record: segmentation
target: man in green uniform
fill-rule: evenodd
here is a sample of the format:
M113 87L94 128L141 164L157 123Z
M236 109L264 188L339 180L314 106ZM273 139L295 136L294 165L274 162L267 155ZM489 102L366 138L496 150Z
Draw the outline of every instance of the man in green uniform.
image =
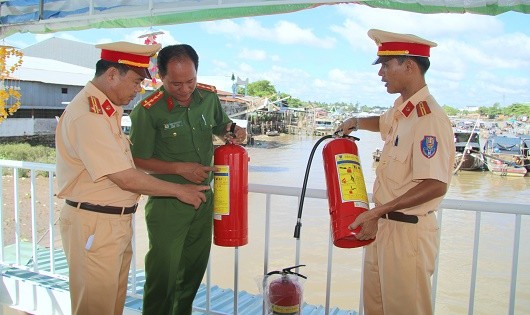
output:
M157 64L163 85L135 107L130 116L132 124L130 138L133 145L132 152L136 166L149 172L161 179L176 183L209 184L213 178L213 134L224 138L232 126L232 122L222 108L214 87L197 83L198 55L190 45L181 44L164 47L159 53ZM213 212L213 194L209 190L206 194L207 200L197 210L175 198L153 197L148 199L145 209L146 221L150 246L145 259L146 279L143 302L143 314L169 314L180 315L191 314L193 301L202 280L207 264L211 247ZM229 140L235 143L242 143L246 136L246 129L235 126L234 133L236 137Z

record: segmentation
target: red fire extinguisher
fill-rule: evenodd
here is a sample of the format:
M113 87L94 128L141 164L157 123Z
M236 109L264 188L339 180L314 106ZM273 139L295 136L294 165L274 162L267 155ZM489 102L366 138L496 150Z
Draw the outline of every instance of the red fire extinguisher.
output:
M369 210L369 205L367 193L359 157L358 150L353 137L346 138L336 138L326 144L322 150L323 157L331 222L334 246L345 248L353 248L367 245L375 240L358 240L354 235L360 232L361 226L352 231L347 228L355 219L359 215L363 212Z
M234 247L245 245L248 243L248 164L249 160L248 153L242 146L230 143L225 144L216 148L214 152L214 164L217 169L214 173L214 244L221 246Z
M265 280L272 275L278 274L281 276L273 280L268 284L268 288L266 292L269 312L266 314L283 315L297 315L301 314L303 299L303 289L298 277L305 279L307 279L307 277L291 270L306 265L298 265L291 267L282 269L281 271L272 271L266 274Z

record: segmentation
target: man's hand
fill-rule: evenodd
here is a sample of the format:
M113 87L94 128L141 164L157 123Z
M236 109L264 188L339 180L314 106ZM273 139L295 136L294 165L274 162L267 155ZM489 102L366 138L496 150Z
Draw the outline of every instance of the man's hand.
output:
M179 200L183 202L191 205L197 210L201 204L201 203L206 201L206 197L203 191L209 190L211 186L207 186L201 185L201 186L190 184L181 184L178 191L176 195Z
M182 171L181 171L180 175L191 182L199 184L209 177L209 172L215 171L216 169L215 167L205 166L201 164L194 162L180 162L182 163L181 167Z
M356 229L357 227L361 226L361 231L355 235L357 239L362 240L367 240L374 239L376 235L378 227L378 222L379 216L376 216L377 212L373 210L363 212L356 218L354 222L350 224L348 228L352 231Z
M243 143L246 138L247 134L246 129L240 127L236 125L233 133L230 132L231 127L232 123L228 123L230 124L227 124L226 129L227 133L225 135L224 140L234 144L239 144Z
M335 132L337 134L349 135L352 131L356 131L358 128L358 120L357 116L352 118L346 119L343 123L339 125Z

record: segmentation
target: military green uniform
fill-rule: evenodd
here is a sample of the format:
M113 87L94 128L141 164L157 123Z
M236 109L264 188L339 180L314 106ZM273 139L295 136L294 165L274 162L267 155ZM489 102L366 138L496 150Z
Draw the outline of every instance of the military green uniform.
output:
M176 198L162 197L149 197L145 207L145 217L148 231L149 247L145 260L146 282L144 287L143 314L179 315L191 314L192 303L202 280L207 264L211 247L213 212L213 196L211 191L206 191L207 201L196 210L191 205L183 203ZM192 95L192 101L188 107L181 106L162 87L140 102L130 114L132 125L130 136L133 156L144 159L154 158L164 161L196 162L206 166L213 166L213 149L212 135L224 135L226 126L231 121L222 108L214 87L198 84ZM189 184L190 182L181 176L172 174L153 174L155 177L175 183ZM209 184L213 178L212 173L203 184Z

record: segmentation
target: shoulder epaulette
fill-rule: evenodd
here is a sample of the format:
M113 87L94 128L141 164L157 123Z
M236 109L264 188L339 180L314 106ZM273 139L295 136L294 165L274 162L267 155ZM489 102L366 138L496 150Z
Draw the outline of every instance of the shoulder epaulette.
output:
M100 104L99 99L93 96L89 96L88 99L89 107L89 111L93 113L100 114L104 113L103 112L103 111Z
M218 92L217 91L215 86L201 83L197 83L197 88L203 90L209 91L214 93Z
M431 113L431 111L426 101L420 101L416 106L417 113L418 117L423 117L421 116L427 115Z
M100 104L100 102L98 98L94 96L89 96L88 99L89 107L89 111L93 113L100 114L106 113L109 117L114 114L116 110L114 108L107 99L103 104Z
M148 109L154 105L163 95L164 93L163 91L159 89L151 94L151 95L142 101L141 104L144 108Z

